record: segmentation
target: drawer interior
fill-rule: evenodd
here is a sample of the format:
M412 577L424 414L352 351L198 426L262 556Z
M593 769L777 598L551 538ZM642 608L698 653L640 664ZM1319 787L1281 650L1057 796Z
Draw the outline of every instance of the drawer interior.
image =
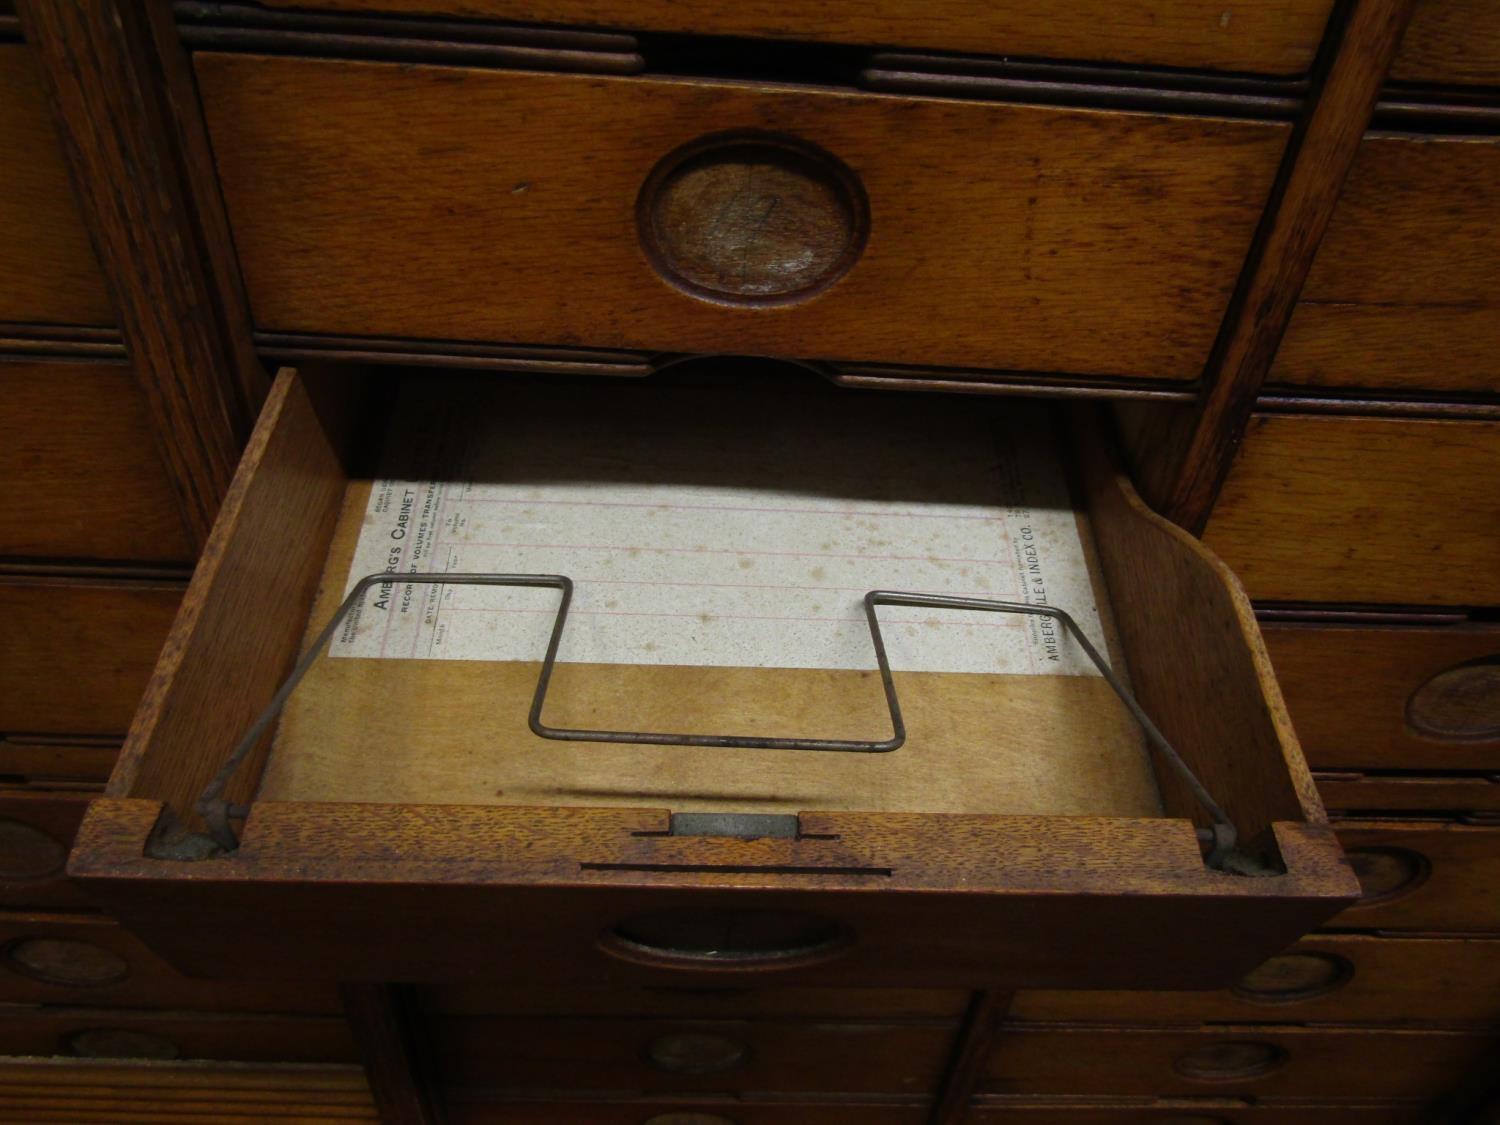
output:
M1264 837L1272 820L1322 821L1243 597L1213 556L1142 506L1110 460L1104 431L1089 409L841 391L765 369L709 362L651 381L534 381L331 370L284 374L221 521L235 524L197 582L209 592L182 619L110 788L111 796L157 798L190 817L199 794L331 619L352 582L388 558L397 569L577 573L574 599L544 708L551 727L862 740L887 738L892 723L860 609L863 590L882 588L1054 603L1070 612L1247 840ZM1059 623L1049 618L895 605L878 610L908 736L888 754L540 739L526 724L558 592L395 583L374 585L228 783L231 801L423 805L622 806L689 812L775 813L840 812L1206 819L1200 800L1144 739L1140 726Z

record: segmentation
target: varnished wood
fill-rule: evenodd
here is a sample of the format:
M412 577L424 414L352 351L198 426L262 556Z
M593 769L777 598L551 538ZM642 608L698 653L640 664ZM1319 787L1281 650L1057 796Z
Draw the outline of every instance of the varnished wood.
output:
M1013 997L1008 993L985 990L973 994L958 1033L927 1119L928 1125L945 1125L967 1121L968 1110L997 1036L1008 1015Z
M1204 528L1293 311L1373 110L1382 82L1417 0L1351 0L1337 9L1325 38L1309 102L1286 148L1271 196L1203 374L1203 391L1196 407L1165 417L1160 442L1136 448L1144 493L1165 515L1196 533Z
M61 149L32 60L21 43L0 43L0 150L8 154L6 182L0 200L0 321L32 322L52 325L109 324L114 318L108 293L69 182Z
M580 1092L526 1092L475 1094L455 1090L448 1098L449 1120L455 1125L506 1125L523 1120L528 1125L725 1125L809 1125L923 1125L927 1109L919 1102L852 1095L835 1100L800 1098L769 1100L743 1099L729 1095L645 1097L624 1094L592 1097Z
M272 331L793 355L1188 380L1199 375L1290 127L1274 123L1026 107L744 83L574 76L209 54L194 58L257 328ZM820 147L852 169L870 199L871 229L863 254L842 279L815 298L771 308L717 303L691 296L658 275L640 248L635 211L638 193L658 160L703 135L738 130L787 134ZM387 127L397 105L409 128ZM618 139L601 151L595 137Z
M383 1125L438 1125L445 1120L432 1062L436 1053L407 989L393 984L345 983L340 989L344 1010Z
M65 877L66 858L89 799L89 793L8 791L0 793L0 906L5 909L84 910L93 908L88 897ZM9 744L0 742L0 751Z
M756 0L729 8L711 3L620 0L332 0L317 5L326 9L431 14L726 35L909 46L976 53L1124 61L1236 71L1298 72L1309 64L1330 5L1328 0L1282 0L1226 15L1220 6L1198 0L1134 0L1122 5L1077 2L1041 21L1023 0L981 4L966 0L944 0L915 8L888 0L860 5L849 0L803 8ZM295 6L291 0L272 0L274 5Z
M1493 892L1500 879L1500 826L1414 819L1408 820L1342 820L1336 825L1341 843L1348 852L1365 851L1391 858L1381 868L1387 873L1395 862L1412 874L1411 882L1383 899L1351 906L1328 924L1333 927L1449 933L1500 933L1500 900Z
M1500 391L1493 358L1500 344L1500 263L1485 250L1500 238L1500 139L1490 136L1373 135L1364 139L1269 378L1274 383L1336 388L1484 393Z
M1261 627L1308 761L1315 768L1433 771L1500 769L1500 732L1489 737L1434 738L1413 727L1407 718L1411 697L1434 677L1467 662L1500 656L1500 627L1483 624L1417 627L1304 624L1270 621Z
M283 1118L291 1121L373 1123L378 1120L364 1079L357 1066L273 1063L177 1062L94 1062L83 1064L71 1058L0 1059L0 1115L16 1121L123 1123L146 1119L178 1125L263 1125L268 1119Z
M1387 1100L1435 1098L1486 1057L1488 1037L1467 1031L1305 1028L1292 1026L1233 1025L1202 1029L1100 1028L1072 1025L1011 1023L1002 1031L990 1060L985 1091L996 1094L1214 1096ZM1274 1060L1265 1074L1240 1078L1197 1079L1181 1072L1190 1056L1231 1044L1265 1045Z
M505 984L482 980L444 983L420 989L420 1008L436 1014L530 1016L641 1017L695 1019L772 1020L820 1020L831 1024L852 1021L958 1021L967 1010L971 994L962 990L872 989L758 987L746 990L729 984L716 988L592 988L559 984L538 985L522 981Z
M64 785L99 787L106 781L118 755L119 743L118 739L75 736L12 734L0 739L0 774L23 784L45 787Z
M132 361L154 421L154 432L196 542L205 538L267 384L249 336L249 320L189 70L165 0L136 3L102 0L63 5L26 0L19 6L29 48L40 69L47 97L65 140L64 151L95 250L107 276Z
M0 964L0 1003L34 1005L72 1005L90 1008L147 1008L179 1011L272 1012L335 1015L342 1009L335 988L329 984L215 981L190 979L173 970L112 918L102 914L12 913L0 913ZM76 948L80 959L103 958L117 964L118 971L103 984L68 979L69 950ZM58 951L48 960L62 971L52 981L26 971L24 948L39 943L48 943ZM6 815L11 803L0 799L0 815Z
M979 1098L969 1120L972 1125L1106 1125L1218 1125L1220 1121L1244 1125L1432 1125L1424 1102L1339 1103L1258 1101L1250 1104L1239 1098L1195 1095L1185 1099L1123 1098L1102 1101L991 1097Z
M1331 990L1301 999L1274 1000L1233 990L1198 992L1020 992L1013 1001L1012 1018L1025 1022L1072 1022L1102 1024L1196 1025L1200 1022L1463 1026L1484 1030L1500 1024L1500 941L1487 939L1391 937L1347 934L1308 936L1291 947L1288 954L1307 958L1307 972L1329 970Z
M118 734L129 724L182 595L182 584L174 581L0 577L0 617L8 623L0 635L0 679L7 687L0 695L0 730L46 733Z
M146 405L127 365L105 363L0 361L0 476L8 485L0 496L0 555L172 562L189 562L194 554L177 500L152 438Z
M1391 78L1405 82L1470 84L1492 86L1500 83L1500 12L1485 0L1422 0L1391 71Z
M1255 417L1205 534L1205 541L1231 566L1252 596L1260 599L1480 606L1500 600L1500 493L1491 485L1500 471L1500 423L1402 420L1265 414Z
M174 1048L176 1058L268 1062L343 1063L353 1060L353 1050L344 1020L334 1017L212 1012L184 1012L42 1006L11 1009L0 1023L0 1052L7 1056L102 1057L94 1051L129 1050L150 1045L163 1053Z
M1327 809L1356 814L1373 810L1404 812L1500 813L1500 774L1452 774L1432 776L1391 775L1345 771L1320 771L1314 775Z

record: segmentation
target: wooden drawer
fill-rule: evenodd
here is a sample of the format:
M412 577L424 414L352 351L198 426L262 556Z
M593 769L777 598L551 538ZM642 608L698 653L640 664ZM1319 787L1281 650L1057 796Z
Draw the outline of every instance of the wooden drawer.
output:
M1203 1096L1375 1101L1433 1099L1452 1089L1490 1055L1492 1041L1468 1032L1329 1029L1253 1025L1194 1030L1133 1028L1127 1029L1015 1024L1002 1031L987 1063L981 1091L994 1094L1098 1095Z
M119 738L22 734L0 737L0 775L7 783L46 791L67 788L90 790L102 785L107 779L117 759L120 746Z
M1043 1100L1024 1098L988 1097L978 1099L967 1121L977 1125L995 1125L1013 1121L1033 1125L1427 1125L1431 1120L1424 1103L1396 1103L1258 1102L1210 1097L1179 1099L1112 1099L1106 1102L1079 1103L1071 1099Z
M1500 769L1500 625L1464 623L1426 626L1330 624L1263 621L1262 632L1304 752L1313 768L1430 771Z
M1289 127L1280 123L1107 112L647 77L606 77L197 53L197 76L254 317L261 330L782 355L1186 380L1199 377L1269 190ZM393 112L409 124L392 132Z
M106 288L77 208L53 125L34 66L21 43L0 42L0 150L8 154L5 188L0 193L0 322L51 324L99 325L112 323L114 318Z
M832 1092L925 1096L934 1091L954 1042L954 1025L946 1023L699 1021L646 1019L625 1020L519 1017L448 1017L432 1022L430 1035L439 1072L449 1087L475 1089L572 1089L653 1092L752 1091L769 1093Z
M1469 136L1371 135L1362 143L1269 376L1272 383L1426 391L1496 392L1500 384L1493 358L1500 346L1500 266L1487 249L1500 239L1500 138ZM1493 5L1477 0L1491 26L1500 33L1500 17ZM1466 42L1473 42L1474 20L1460 22Z
M343 1010L333 985L223 982L187 979L167 965L113 919L102 915L83 915L0 913L0 1004L70 1004L93 1008L114 1007L335 1014Z
M208 1059L280 1062L354 1062L354 1053L346 1022L342 1017L295 1016L216 1013L153 1012L120 1009L17 1006L0 1009L0 1054L11 1056L62 1056L77 1059Z
M362 1069L354 1065L262 1064L186 1062L95 1062L82 1067L76 1058L0 1058L0 1116L7 1120L37 1122L56 1120L61 1105L61 1119L95 1122L142 1120L179 1122L185 1125L263 1125L269 1119L378 1123L378 1119Z
M1366 892L1366 899L1337 916L1329 925L1350 928L1462 933L1500 932L1500 827L1440 821L1371 821L1349 820L1337 823L1338 834Z
M1127 4L1076 3L1041 17L1025 0L1004 0L977 6L957 0L933 0L918 6L887 0L861 4L846 0L812 6L757 0L727 7L702 0L639 2L635 0L318 0L269 0L273 6L490 18L531 22L609 26L629 29L926 48L985 54L1116 61L1223 70L1297 73L1310 65L1331 6L1328 0L1275 0L1225 18L1223 10L1201 0L1133 0Z
M534 1016L578 1015L708 1019L791 1019L836 1022L856 1020L899 1021L957 1021L967 1008L971 994L961 990L822 988L669 987L608 989L569 987L565 984L542 986L467 981L435 985L420 990L422 1008L440 1014Z
M1433 939L1348 935L1309 936L1263 965L1230 990L1207 992L1021 992L1013 1000L1009 1015L1022 1021L1177 1024L1269 1022L1339 1024L1416 1024L1486 1028L1500 1027L1500 941L1485 939Z
M1270 600L1458 605L1484 605L1500 602L1500 491L1491 486L1500 473L1500 422L1430 421L1283 414L1256 414L1210 519L1204 539L1235 571L1252 597Z
M0 362L0 474L9 484L0 503L0 555L190 563L193 556L176 499L152 440L146 407L129 368L122 363Z
M66 878L65 867L68 854L90 797L88 793L0 791L0 906L9 909L21 907L68 910L89 908L91 904L83 892Z
M1461 774L1438 776L1388 775L1341 771L1315 773L1319 792L1328 808L1352 814L1369 814L1374 810L1390 813L1500 813L1500 775Z
M1183 780L1116 733L1124 719L1106 685L1080 677L986 679L985 706L930 707L925 694L953 682L905 679L913 742L928 755L804 755L766 774L762 759L725 748L598 746L574 760L524 725L538 664L326 658L298 691L270 758L250 759L228 794L253 803L231 850L189 862L209 837L149 839L166 805L192 825L198 796L275 693L310 627L332 619L364 517L371 467L346 462L337 445L354 405L402 393L365 374L280 375L104 800L93 803L69 870L167 959L191 975L301 975L422 982L474 977L590 985L754 983L966 988L982 982L1083 987L1223 985L1334 912L1354 889L1282 716L1248 603L1202 545L1148 511L1115 470L1087 412L1056 420L1077 438L1078 512L1088 508L1096 574L1139 700L1222 803L1248 849L1286 872L1244 877L1207 866ZM532 384L430 377L415 385L463 418L496 417L545 437L558 422L650 441L686 407L719 473L765 445L758 418L781 418L777 448L806 448L833 408L844 431L881 444L892 422L932 435L992 466L991 436L970 400L862 395L811 384L801 391L741 388L726 406L722 384ZM700 732L747 720L712 708L769 689L757 670L699 683L643 667L635 688L595 699L606 715ZM888 720L867 670L822 679L773 668L767 709L790 737L812 683L818 699L857 700L878 732ZM1030 730L993 724L994 691L1017 690L1054 735L1040 775ZM668 811L746 811L766 816L748 834L675 832ZM576 705L590 696L589 666L566 664ZM1133 778L1159 784L1164 806L1120 788ZM590 445L590 465L634 464L631 456ZM410 724L380 706L394 698L435 722ZM981 724L973 740L945 741L968 716ZM355 945L326 942L333 925L366 936ZM364 769L372 737L383 745L381 770ZM1024 787L1002 785L1007 762L1027 775ZM850 466L866 453L839 453L846 490ZM1099 957L1097 934L1109 933L1114 956ZM653 476L680 472L658 457Z
M544 1099L500 1100L456 1092L446 1100L446 1120L453 1125L508 1125L521 1120L533 1125L923 1125L928 1119L925 1105L905 1104L884 1099L867 1101L849 1095L823 1101L799 1099L768 1101L712 1098L702 1100L686 1098L597 1100L564 1092Z
M1417 6L1390 73L1391 78L1398 81L1426 84L1500 85L1500 12L1486 0L1422 0Z
M0 697L0 731L116 735L127 729L182 596L183 585L175 581L75 578L35 578L0 576L0 614L8 625L0 637L0 678L8 687Z

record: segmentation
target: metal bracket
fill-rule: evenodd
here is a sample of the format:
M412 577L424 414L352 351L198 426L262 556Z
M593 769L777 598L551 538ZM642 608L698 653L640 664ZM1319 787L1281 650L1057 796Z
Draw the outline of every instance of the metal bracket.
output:
M356 582L334 614L199 797L195 807L218 846L229 852L238 847L238 837L230 821L248 816L249 806L231 804L223 795L230 780L276 720L294 690L371 587L390 584L470 585L557 589L561 595L528 714L528 727L539 737L552 740L724 748L866 753L888 753L905 744L906 731L877 613L878 605L1022 614L1053 618L1074 638L1145 733L1148 743L1183 781L1213 824L1197 833L1208 846L1206 864L1221 868L1236 844L1237 832L1228 817L1143 709L1100 652L1066 611L1046 605L884 590L870 590L862 600L892 728L892 736L878 741L552 727L541 718L572 599L573 582L564 575L483 573L376 573L368 575Z

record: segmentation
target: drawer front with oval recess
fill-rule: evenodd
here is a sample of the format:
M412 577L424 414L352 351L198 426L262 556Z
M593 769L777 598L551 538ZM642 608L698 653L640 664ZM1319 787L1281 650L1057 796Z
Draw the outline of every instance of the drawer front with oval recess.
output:
M1468 1032L1429 1030L1355 1030L1253 1025L1197 1029L1113 1028L1013 1024L1001 1031L986 1066L980 1092L993 1094L1082 1095L1212 1096L1383 1100L1434 1098L1452 1088L1488 1058L1493 1043L1485 1036Z
M1195 1096L1181 1099L1122 1099L1069 1104L1052 1099L989 1097L977 1099L967 1121L975 1125L1000 1125L1015 1122L1025 1125L1430 1125L1426 1104L1418 1102L1375 1104L1363 1101L1334 1104L1301 1100L1292 1103L1262 1102L1251 1104L1242 1099Z
M8 483L0 502L0 555L183 563L193 558L176 498L152 441L146 406L129 368L123 364L55 362L0 362L0 477Z
M802 387L726 386L710 361L695 382L611 381L584 387L478 379L282 372L108 789L84 822L69 871L189 975L299 975L431 981L463 976L595 984L796 984L969 988L980 982L1056 987L1223 986L1336 911L1356 892L1281 713L1249 605L1202 545L1148 511L1111 464L1093 412L1032 415L1026 486L998 469L995 425L1019 425L1018 407ZM1046 573L1130 673L1135 694L1200 783L1145 746L1115 692L1070 632L996 624L964 656L1020 652L1014 665L944 663L873 674L869 612L901 629L904 659L943 622L868 603L860 591L910 577L919 564L950 589L1033 590ZM542 590L475 590L416 615L423 584L361 579L373 549L382 568L407 540L458 568L524 565ZM353 412L393 396L402 404L391 456L438 456L428 485L378 487L336 444ZM311 626L335 625L351 568L361 611L332 656L318 642L270 744L245 735L274 698ZM613 619L640 612L662 621L624 650L569 649L552 666L536 657L574 625L556 623L567 570L588 645L628 636ZM848 663L785 659L788 614L803 622L805 651L838 628L856 646ZM153 837L165 804L197 835ZM323 940L334 919L369 938L351 947ZM588 500L555 491L559 472L591 482ZM951 549L933 552L931 537L957 514ZM516 647L524 621L543 629L537 647ZM239 766L199 801L240 743ZM1077 461L1072 492L1053 455ZM1031 490L1052 489L1046 524ZM507 449L504 466L463 460ZM369 769L371 739L384 746L381 768ZM897 697L906 741L891 736ZM211 940L231 923L242 941ZM1235 829L1239 851L1214 850Z
M8 154L5 186L0 199L0 323L103 325L114 320L103 277L92 252L69 182L60 147L35 69L23 44L0 42L0 150Z
M581 76L198 53L195 68L256 324L264 330L764 354L1185 380L1199 377L1277 167L1287 127L1274 123L1012 105L719 82ZM408 125L391 131L392 112Z
M790 5L772 0L753 0L730 6L699 0L355 0L325 0L310 6L303 0L269 0L273 6L457 16L660 31L927 48L970 53L1123 62L1235 71L1296 74L1310 66L1331 7L1329 0L1277 0L1231 11L1207 0L1138 0L1109 4L1094 0L1070 4L1042 16L1024 0L1000 0L977 6L960 0L932 0L917 6L893 0L841 0L815 5Z
M1500 238L1500 138L1404 135L1368 137L1361 146L1269 376L1272 383L1336 387L1492 393L1500 389L1500 375L1493 360L1500 347L1500 264L1489 250ZM1500 17L1493 5L1485 5L1499 30Z
M339 1013L342 1007L333 986L298 982L295 986L263 982L243 983L187 979L167 965L113 919L100 915L77 915L0 913L0 1002L18 1004L69 1004L90 1007L147 1007L157 1009Z
M1392 80L1425 84L1500 85L1500 11L1488 0L1419 0L1389 75Z
M1500 602L1500 488L1500 422L1403 420L1291 414L1256 414L1209 521L1204 541L1225 559L1254 598L1270 600L1483 606Z
M1338 834L1364 891L1364 898L1329 922L1332 927L1460 933L1500 931L1500 827L1437 821L1371 821L1349 820L1336 823Z
M1266 961L1230 989L1211 992L1018 992L1009 1015L1022 1021L1173 1024L1277 1022L1327 1024L1403 1023L1412 1025L1493 1027L1500 1024L1500 941L1489 939L1383 937L1353 934L1312 936Z
M523 1121L530 1125L811 1125L922 1125L929 1120L927 1107L920 1103L903 1103L887 1097L863 1102L857 1095L842 1096L834 1100L800 1100L779 1098L771 1103L727 1098L654 1100L622 1096L597 1101L586 1094L563 1091L544 1093L534 1099L513 1097L503 1100L467 1091L450 1091L444 1106L449 1125L507 1125Z
M538 986L520 982L504 984L467 980L461 984L441 984L421 989L421 1007L434 1013L460 1015L648 1017L702 1019L816 1019L826 1022L875 1020L891 1023L902 1021L958 1021L969 1003L971 993L961 990L941 990L739 987L729 984L719 986L636 988L581 988L561 984Z
M7 1011L0 1023L0 1054L15 1056L59 1056L68 1058L152 1060L199 1059L292 1062L350 1062L355 1060L347 1023L343 1017L168 1012L76 1007L17 1008Z
M736 1090L775 1092L859 1092L923 1097L935 1088L953 1044L955 1026L947 1023L696 1021L648 1019L598 1020L567 1018L447 1017L431 1021L432 1046L444 1082L452 1087L557 1089L562 1088L647 1091Z
M0 792L0 906L66 910L87 908L91 905L83 892L68 880L64 871L68 852L91 795L87 793L32 791Z
M0 680L8 688L0 697L0 730L23 732L114 735L127 729L182 597L183 586L180 582L129 579L35 578L0 576L0 615L8 624L0 636Z
M1448 625L1329 624L1274 621L1261 623L1263 634L1304 752L1313 768L1430 771L1500 769L1500 625L1459 623Z

